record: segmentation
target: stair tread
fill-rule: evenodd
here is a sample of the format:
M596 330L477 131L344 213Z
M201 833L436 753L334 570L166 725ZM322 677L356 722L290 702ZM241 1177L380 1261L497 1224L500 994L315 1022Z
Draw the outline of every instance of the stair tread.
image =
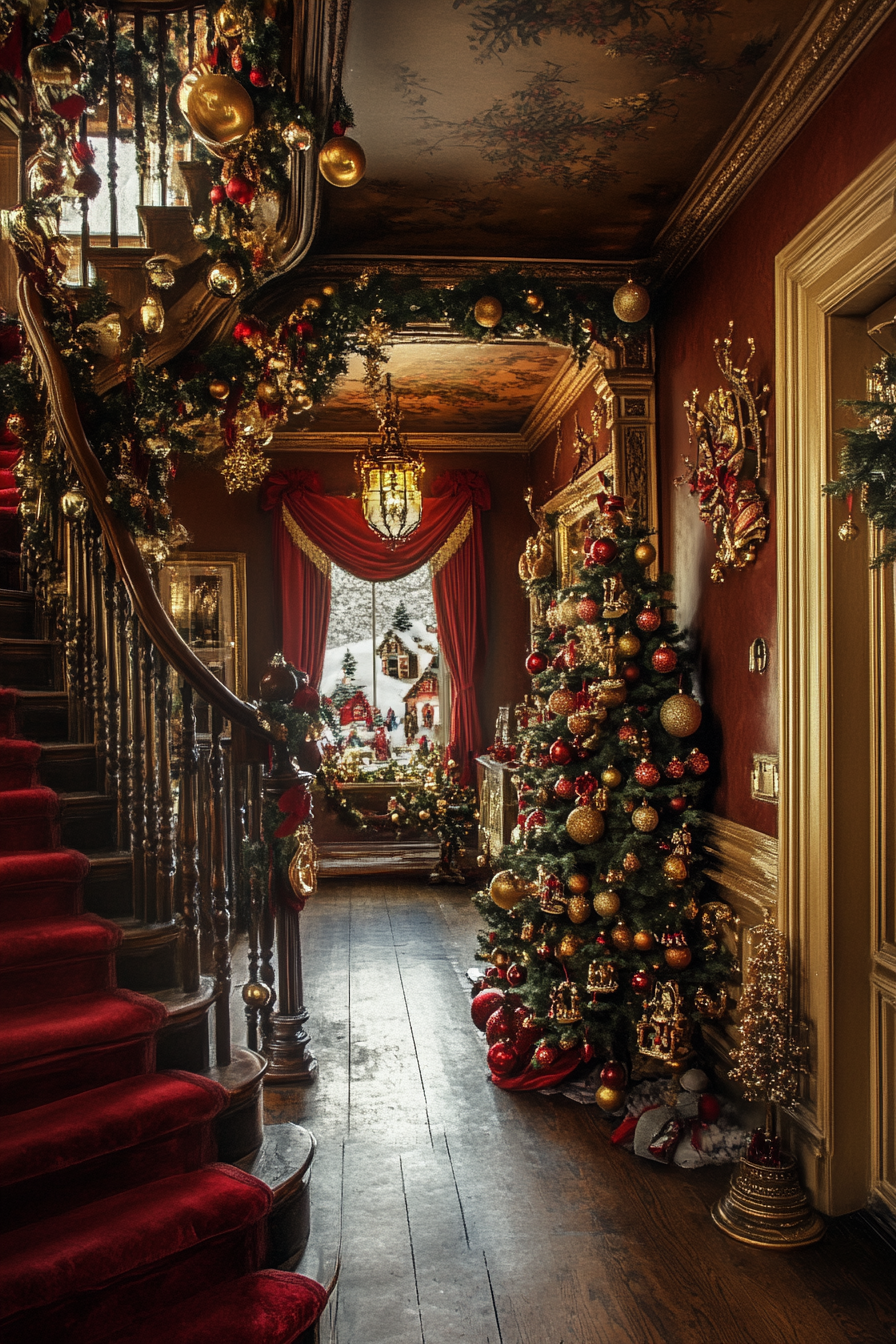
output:
M42 964L72 960L90 956L111 955L122 942L122 930L114 923L94 914L84 914L64 917L48 921L29 919L7 921L3 923L3 937L0 941L0 969L20 968L35 962Z
M68 705L68 695L66 691L53 688L16 688L16 694L19 700L23 702L42 700L52 700L61 704Z
M0 1133L0 1186L7 1186L89 1161L103 1154L137 1146L174 1131L214 1119L227 1105L228 1095L225 1089L209 1079L179 1071L168 1071L127 1078L90 1091L89 1105L73 1105L71 1097L5 1118Z
M154 1034L166 1021L167 1013L158 996L139 995L127 990L114 989L10 1011L6 1014L3 1033L0 1037L0 1064L7 1065L63 1055L97 1046Z
M72 755L83 754L88 758L96 756L96 746L92 743L88 743L64 741L45 741L38 744L40 746L42 755Z
M61 880L82 881L89 871L91 864L81 852L67 847L51 851L22 851L0 854L0 890L8 886L19 885L23 882L36 883L42 880Z
M253 1226L268 1214L272 1194L261 1182L233 1168L215 1164L192 1172L164 1178L28 1226L0 1235L0 1309L8 1317L39 1302L43 1309L75 1292L85 1294L188 1251L209 1240Z

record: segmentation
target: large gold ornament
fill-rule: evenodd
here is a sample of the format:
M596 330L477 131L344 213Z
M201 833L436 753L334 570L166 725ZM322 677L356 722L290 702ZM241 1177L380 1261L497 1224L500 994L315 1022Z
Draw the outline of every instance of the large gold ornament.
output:
M607 890L596 893L594 897L593 904L595 912L603 917L608 917L617 913L621 903L618 893L612 890Z
M502 870L493 877L489 887L489 894L495 905L504 910L510 910L529 893L529 883L519 875L509 870Z
M550 694L548 702L548 708L554 715L568 715L576 708L576 694L567 688L559 688Z
M633 945L633 934L631 930L624 920L620 919L616 924L611 931L610 936L614 946L620 951L630 951Z
M473 315L477 324L486 329L494 329L499 323L503 315L503 306L498 298L491 296L483 296L474 304Z
M638 830L644 833L652 832L659 823L659 813L645 801L632 813L632 824Z
M585 939L569 934L564 934L558 943L555 948L555 954L558 959L563 960L567 959L575 955L580 949L584 945Z
M595 1092L595 1101L601 1109L609 1113L619 1110L625 1102L626 1095L624 1090L618 1089L608 1085L600 1085Z
M569 714L567 721L568 727L571 733L575 735L583 735L587 733L593 724L589 713L582 711L578 711L573 713Z
M662 726L669 735L679 738L685 738L696 732L700 725L702 717L702 711L698 703L683 691L679 691L676 695L670 697L661 705L660 718Z
M207 277L207 284L210 291L218 297L234 297L240 290L242 286L240 271L228 261L216 261L209 270Z
M571 838L578 844L585 845L593 843L600 839L604 832L604 819L602 813L594 807L587 805L578 807L572 810L566 819L566 829Z
M230 75L209 72L201 74L192 83L186 97L186 118L191 128L200 139L213 145L232 148L247 136L254 123L254 106L250 94Z
M329 184L341 188L349 188L357 184L363 177L366 170L366 157L362 148L356 141L346 136L334 136L324 144L319 153L318 162L320 173Z
M588 919L591 912L591 904L585 895L573 895L570 899L567 908L567 912L570 919L573 923L578 924L584 923Z
M711 527L717 544L716 557L711 569L711 580L722 583L727 568L742 569L755 560L757 546L764 540L768 527L765 498L758 492L757 483L763 474L761 421L767 412L756 405L769 391L767 384L755 392L747 371L755 353L755 341L748 337L748 355L743 368L736 367L731 355L733 325L730 321L727 339L714 341L716 360L727 384L711 394L703 408L699 407L697 390L684 405L691 438L696 447L696 462L683 458L688 471L674 481L676 486L687 485L698 501L701 519Z
M614 312L619 319L628 323L635 323L641 321L648 313L650 306L650 297L647 291L631 278L615 292L612 303Z
M259 486L270 468L270 458L256 449L250 440L242 439L225 456L221 469L227 492L250 491Z

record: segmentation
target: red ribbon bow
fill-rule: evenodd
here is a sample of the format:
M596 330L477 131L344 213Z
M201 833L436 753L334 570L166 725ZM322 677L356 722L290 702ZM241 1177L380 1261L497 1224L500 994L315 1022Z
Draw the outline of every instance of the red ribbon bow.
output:
M311 797L305 785L295 785L286 791L278 801L278 809L285 814L285 819L274 832L274 838L284 838L294 834L300 824L311 816Z

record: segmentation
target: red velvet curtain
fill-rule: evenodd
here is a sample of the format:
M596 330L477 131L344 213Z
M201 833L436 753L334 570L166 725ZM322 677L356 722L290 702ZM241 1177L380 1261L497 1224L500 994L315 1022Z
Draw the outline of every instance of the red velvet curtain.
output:
M330 605L330 586L327 559L369 583L401 578L429 560L434 561L434 595L441 647L454 685L450 735L453 755L467 778L481 737L475 697L475 678L483 663L486 636L485 581L480 514L491 506L487 480L478 472L448 471L434 481L433 496L424 500L422 523L405 541L393 547L366 525L359 499L323 495L318 474L304 469L271 473L262 488L262 507L272 512L275 555L283 616L283 650L286 656L309 674L312 684L318 685L322 673Z

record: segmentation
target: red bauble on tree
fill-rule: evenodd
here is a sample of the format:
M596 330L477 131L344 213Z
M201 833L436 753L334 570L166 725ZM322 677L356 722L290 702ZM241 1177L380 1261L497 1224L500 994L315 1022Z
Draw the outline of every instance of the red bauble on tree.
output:
M634 777L636 781L640 786L649 788L657 785L661 779L661 772L654 762L647 760L642 760L634 771Z
M486 1040L490 1045L510 1037L513 1026L513 1010L505 1001L491 1014L486 1023L485 1030Z
M227 194L223 185L219 184L214 184L209 193L209 198L212 204L217 206L223 204L227 198Z
M564 777L560 777L554 784L554 792L557 797L565 799L569 799L573 797L575 793L575 786L574 781Z
M651 976L647 971L641 970L632 974L631 979L631 985L634 990L639 993L645 993L649 990L651 983Z
M708 771L710 764L709 758L701 751L696 748L694 748L686 759L686 765L689 771L696 776L700 776L704 774Z
M508 966L506 976L508 985L514 988L521 986L526 983L527 975L526 968L515 963Z
M682 812L687 808L688 802L687 798L682 795L677 795L669 799L668 805L673 812Z
M254 198L256 193L255 187L247 178L240 174L234 174L228 181L225 189L227 197L234 203L241 206L248 206Z
M533 1057L533 1061L537 1067L544 1068L550 1067L556 1060L558 1056L558 1052L556 1048L546 1043L541 1045L536 1049Z
M504 996L501 990L494 989L485 989L475 996L471 1004L471 1016L474 1023L480 1031L485 1031L487 1021L492 1015L504 1002Z
M528 814L525 820L525 828L527 831L536 829L545 824L546 815L542 808L537 808Z
M547 669L548 661L545 655L539 651L533 651L528 657L526 661L526 668L529 673L534 676L543 672Z
M623 675L627 683L634 684L640 679L640 669L636 663L626 663L623 669Z
M599 1081L605 1086L616 1088L621 1088L625 1086L627 1079L627 1072L625 1066L617 1061L610 1060L604 1065L599 1074Z
M645 607L636 617L636 623L641 630L648 633L655 632L660 626L662 622L660 614L653 607Z
M581 621L587 623L594 622L600 614L600 608L596 602L589 598L583 598L577 605L577 613Z
M651 660L653 668L660 673L668 673L674 670L678 661L676 651L664 641L653 654Z
M637 741L639 737L639 730L626 718L618 730L618 741L625 742Z
M253 86L261 88L266 87L269 83L269 78L265 71L258 68L253 68L250 73L249 78Z
M618 548L615 542L608 538L597 538L592 542L590 550L590 557L596 564L603 565L611 563L616 557L618 553Z
M550 746L550 760L556 765L565 765L569 763L572 758L572 752L569 744L562 739L558 739Z
M681 779L685 773L685 764L677 757L673 757L665 767L664 772L667 778L674 780Z
M508 1042L502 1041L491 1046L487 1055L487 1063L493 1075L500 1077L507 1076L516 1066L518 1062L517 1052L514 1046Z

